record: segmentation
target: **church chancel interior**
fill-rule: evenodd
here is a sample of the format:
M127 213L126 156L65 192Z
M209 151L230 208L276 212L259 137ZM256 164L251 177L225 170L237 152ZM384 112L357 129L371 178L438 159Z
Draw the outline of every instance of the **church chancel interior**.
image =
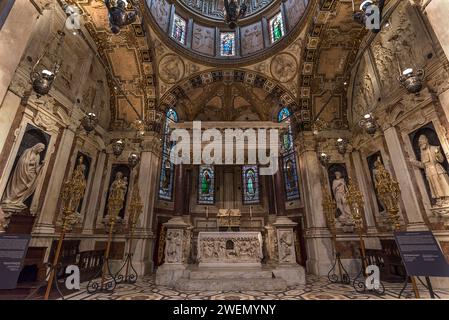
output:
M449 298L449 2L445 0L12 0L0 0L0 299L147 300L174 299L266 299L317 300Z

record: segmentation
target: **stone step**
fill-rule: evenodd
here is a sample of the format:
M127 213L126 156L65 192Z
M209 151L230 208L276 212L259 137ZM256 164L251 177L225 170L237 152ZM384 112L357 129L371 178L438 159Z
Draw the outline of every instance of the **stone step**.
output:
M186 291L208 291L212 290L217 291L253 291L251 290L260 291L285 291L287 288L287 283L285 280L277 278L272 278L268 279L266 278L240 279L236 278L232 279L196 279L180 278L175 285L175 290Z
M185 277L194 280L209 280L232 279L269 279L273 278L272 270L249 269L227 270L213 269L208 270L196 270L190 271L189 275Z

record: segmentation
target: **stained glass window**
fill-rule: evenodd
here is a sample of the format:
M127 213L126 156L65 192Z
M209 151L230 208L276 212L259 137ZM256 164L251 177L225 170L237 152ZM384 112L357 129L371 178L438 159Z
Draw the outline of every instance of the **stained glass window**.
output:
M215 200L214 185L214 167L209 165L203 165L199 167L198 195L198 204L214 204Z
M220 48L221 56L234 56L235 54L235 33L231 32L225 32L220 34Z
M242 169L243 193L243 204L258 204L260 201L259 183L258 168L257 166L243 166Z
M274 43L280 40L285 34L284 24L283 20L282 13L278 13L278 14L271 19L270 18L269 24L271 43Z
M174 122L178 122L178 116L175 110L170 108L166 114L166 120L164 130L162 161L160 177L159 192L159 198L165 200L171 201L173 197L174 166L170 159L170 151L173 145L170 139L170 131L169 127L170 123Z
M291 113L288 108L284 108L279 111L278 117L278 121L288 123L288 128L285 133L282 134L281 139L281 152L282 162L284 174L284 182L287 200L294 200L300 198L299 189L299 183L297 171L297 167L296 158L293 141L293 137L291 125Z
M186 30L186 24L187 26L186 20L176 14L174 16L173 22L172 35L171 33L172 38L182 44L185 44Z

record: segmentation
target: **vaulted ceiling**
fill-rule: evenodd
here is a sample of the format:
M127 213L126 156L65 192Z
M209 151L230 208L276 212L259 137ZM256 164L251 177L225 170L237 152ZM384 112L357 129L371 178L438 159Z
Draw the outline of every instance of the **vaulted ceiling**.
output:
M146 18L147 14L141 14L144 21L139 21L125 28L117 35L113 35L109 29L107 10L102 0L73 0L81 10L86 28L97 46L100 56L110 67L111 108L112 118L111 129L125 129L137 117L130 104L144 117L154 109L173 106L178 108L182 118L189 120L270 120L280 105L288 105L308 129L317 115L337 129L347 128L347 106L346 91L343 84L348 78L348 74L366 31L352 20L352 0L311 0L308 15L302 23L301 29L287 47L281 49L260 60L236 68L231 65L218 68L188 57L166 45L153 23ZM140 0L140 11L148 10L145 3ZM120 89L115 89L114 78L118 80Z

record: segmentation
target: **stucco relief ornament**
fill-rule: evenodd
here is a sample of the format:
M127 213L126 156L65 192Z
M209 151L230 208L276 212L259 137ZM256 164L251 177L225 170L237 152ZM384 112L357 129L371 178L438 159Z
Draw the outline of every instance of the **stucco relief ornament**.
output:
M159 64L159 75L161 79L165 82L169 84L174 84L180 81L184 77L185 73L185 66L181 58L174 54L166 54L161 60Z
M296 59L290 54L286 53L281 53L273 58L271 62L271 66L270 67L272 75L275 79L282 83L290 82L296 76L297 72L297 68L298 68Z

